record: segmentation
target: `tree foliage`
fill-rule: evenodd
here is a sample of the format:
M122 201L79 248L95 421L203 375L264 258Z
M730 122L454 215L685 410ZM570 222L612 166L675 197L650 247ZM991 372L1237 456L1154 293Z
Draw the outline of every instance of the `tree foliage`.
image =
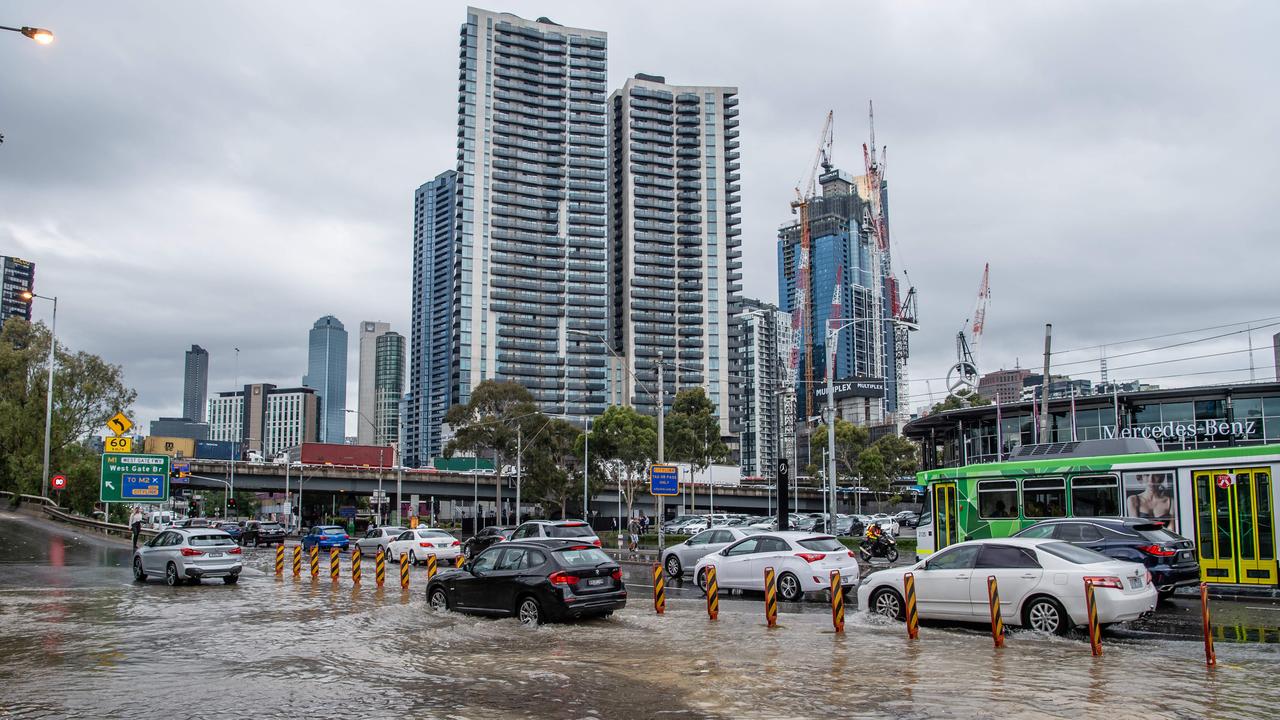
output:
M837 417L835 428L835 453L838 477L858 474L857 466L859 455L868 447L869 435L867 428ZM811 457L822 458L824 451L828 449L828 426L823 424L818 426L811 438Z
M985 406L992 404L990 400L984 397L975 391L962 389L953 394L949 394L944 400L934 405L930 412L934 413L963 408Z
M445 458L451 457L458 452L469 453L477 457L492 458L496 467L495 482L499 489L504 480L502 470L517 451L518 433L531 418L538 416L537 408L529 391L517 383L509 381L484 380L473 390L469 402L451 407L446 414L445 421L452 428L454 435L444 448Z
M647 486L647 468L656 460L657 440L657 424L655 418L640 413L631 407L611 406L595 421L590 437L591 446L599 456L607 460L604 464L604 470L613 486L617 487L627 508L626 517L631 518L636 495Z
M728 448L721 438L720 425L711 402L700 387L679 391L674 400L670 411L665 418L664 433L664 460L669 461L687 462L696 469L704 469L710 465L728 458Z
M581 478L583 459L580 447L581 430L571 422L560 418L542 418L542 425L529 435L531 442L524 450L525 484L532 499L546 507L559 507L559 517L565 517L569 501L581 498ZM602 484L598 480L589 484L596 487Z
M856 462L857 472L863 484L875 492L887 492L894 479L913 474L918 470L918 450L915 444L899 435L887 435L877 440L859 454Z

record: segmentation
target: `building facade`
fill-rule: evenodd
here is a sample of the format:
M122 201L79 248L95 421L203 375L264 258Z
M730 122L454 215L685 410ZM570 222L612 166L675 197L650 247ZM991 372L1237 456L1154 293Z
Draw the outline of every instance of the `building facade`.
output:
M789 446L794 417L783 410L790 407L792 388L788 380L790 353L790 314L780 311L774 305L751 299L743 299L743 312L737 317L743 340L742 361L734 372L741 377L736 403L742 416L739 444L742 475L776 480L778 455L785 452L790 457Z
M740 359L743 328L733 321L741 310L740 174L737 88L670 84L662 77L641 74L627 80L610 98L610 281L613 329L611 345L632 367L611 369L615 400L654 415L657 411L654 393L641 389L657 387L657 362L664 361L667 398L672 398L680 388L703 386L716 411L724 437L736 433L741 422L735 403L737 376L730 369ZM596 341L583 337L578 344L590 344Z
M383 447L400 441L400 428L401 406L404 389L406 344L404 336L394 332L385 332L377 337L375 352L374 393L376 400L374 410L375 430L372 443ZM361 439L358 444L366 444Z
M377 420L376 416L379 403L379 396L375 389L375 368L377 360L377 342L379 337L390 331L390 324L384 322L364 321L360 323L359 342L357 404L358 412L356 417L357 443L363 445L373 444L376 433Z
M262 383L246 385L243 390L219 393L208 400L208 414L209 440L240 442L245 451L257 451L269 458L285 450L307 442L320 442L321 403L317 390L309 387L280 389L271 384Z
M183 417L198 423L203 423L205 419L206 404L208 392L208 372L209 356L207 351L194 343L185 354L184 367Z
M335 316L325 316L316 321L309 334L308 372L303 379L303 386L314 389L321 403L320 436L322 442L343 443L345 439L348 340L348 335L342 323Z
M162 417L157 420L151 421L149 436L188 438L195 440L209 440L209 425L202 421L196 421L185 417L179 418L168 418Z
M455 278L451 343L457 352L452 402L468 403L471 389L486 379L513 380L529 390L544 413L575 417L600 415L607 405L607 347L598 337L608 333L606 68L607 41L605 32L562 26L545 19L531 20L469 7L460 35L456 223L460 258Z
M30 322L32 301L23 298L23 293L34 292L34 283L35 263L15 257L0 256L0 308L0 324L12 317L19 317Z
M1003 369L987 373L980 378L976 390L984 398L992 402L999 402L1004 403L1022 400L1024 382L1032 375L1032 370L1019 368L1010 370Z
M405 411L403 461L406 467L425 467L443 452L440 426L447 411L456 398L453 392L459 383L458 354L453 343L455 277L460 277L461 270L458 227L455 223L455 201L458 191L456 171L449 170L417 188L415 199L413 273L408 389Z

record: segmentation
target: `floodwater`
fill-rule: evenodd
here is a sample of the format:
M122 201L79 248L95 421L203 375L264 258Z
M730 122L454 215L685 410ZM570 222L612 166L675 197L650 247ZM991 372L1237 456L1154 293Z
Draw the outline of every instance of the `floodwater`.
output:
M1170 640L1178 634L1138 630L1109 635L1102 658L1093 658L1083 640L1014 632L1000 651L980 628L923 627L918 642L906 641L904 625L850 611L844 635L832 634L828 613L817 602L781 616L779 628L767 629L758 599L723 598L719 622L708 622L701 600L673 596L663 617L652 612L643 572L629 573L633 603L611 619L527 629L514 622L432 612L424 600L425 569L415 568L410 591L374 588L368 563L362 588L352 586L345 561L341 582L270 575L270 551L252 554L239 585L168 586L130 581L128 546L56 529L18 515L0 512L0 718L404 717L423 718L994 718L1087 717L1254 718L1271 716L1280 700L1280 643L1218 643L1218 668L1206 669L1200 640Z

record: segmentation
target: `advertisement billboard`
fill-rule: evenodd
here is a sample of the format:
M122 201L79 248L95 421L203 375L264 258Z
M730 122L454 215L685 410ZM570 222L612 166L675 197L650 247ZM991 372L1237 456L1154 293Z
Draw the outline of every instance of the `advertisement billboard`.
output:
M195 440L191 438L183 438L156 436L148 436L144 442L144 453L149 454L167 455L172 458L190 458L195 456Z

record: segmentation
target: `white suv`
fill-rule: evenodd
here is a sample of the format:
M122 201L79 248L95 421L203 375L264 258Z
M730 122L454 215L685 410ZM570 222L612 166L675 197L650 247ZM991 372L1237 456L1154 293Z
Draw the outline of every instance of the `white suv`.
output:
M534 520L523 523L513 532L509 540L522 540L546 538L579 540L587 544L591 544L597 547L602 547L602 542L586 521L567 519L558 521L542 520Z

